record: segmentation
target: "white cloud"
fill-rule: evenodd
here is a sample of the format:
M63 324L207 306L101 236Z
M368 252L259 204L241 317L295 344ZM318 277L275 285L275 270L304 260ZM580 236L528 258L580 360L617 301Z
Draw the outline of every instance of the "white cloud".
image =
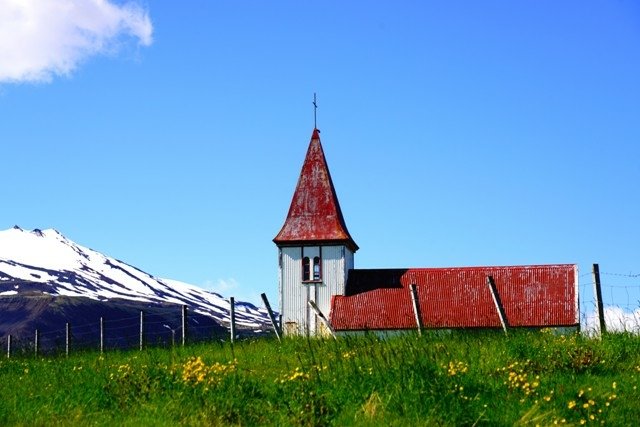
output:
M232 292L238 288L238 282L233 278L228 279L219 279L215 281L209 280L205 281L203 287L208 290L218 293L226 297L234 295L227 295Z
M48 82L56 75L67 75L74 71L82 60L93 55L117 51L118 45L128 38L136 39L140 45L149 46L152 42L153 28L147 11L136 3L116 4L109 0L0 0L0 82Z
M607 331L612 332L629 332L637 334L640 334L640 307L631 312L616 306L604 306L604 314ZM599 330L597 316L595 312L587 312L585 322L582 326L582 330L593 333Z
M208 280L201 286L205 289L219 294L226 298L233 297L239 302L249 302L259 307L263 305L260 293L242 286L233 278L226 279Z

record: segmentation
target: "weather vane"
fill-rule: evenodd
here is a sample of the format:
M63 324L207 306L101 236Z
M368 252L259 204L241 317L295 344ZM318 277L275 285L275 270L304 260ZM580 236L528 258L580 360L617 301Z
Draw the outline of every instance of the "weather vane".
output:
M314 91L313 107L314 105L314 129L318 128L317 127L317 107L316 98L316 94Z

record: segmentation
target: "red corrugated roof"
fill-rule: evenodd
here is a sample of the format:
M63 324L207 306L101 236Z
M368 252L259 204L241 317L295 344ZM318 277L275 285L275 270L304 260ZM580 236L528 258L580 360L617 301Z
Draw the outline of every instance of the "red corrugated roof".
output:
M372 330L415 329L416 325L409 288L409 284L416 284L424 328L450 328L501 327L500 320L485 278L492 276L502 302L509 325L515 327L573 326L578 324L577 266L572 264L554 265L495 267L433 268L364 270L350 270L344 296L334 296L331 305L330 320L335 330Z
M348 232L331 178L320 140L318 130L314 129L306 156L284 225L273 241L278 245L285 246L315 243L324 244L345 244L355 252L358 247Z

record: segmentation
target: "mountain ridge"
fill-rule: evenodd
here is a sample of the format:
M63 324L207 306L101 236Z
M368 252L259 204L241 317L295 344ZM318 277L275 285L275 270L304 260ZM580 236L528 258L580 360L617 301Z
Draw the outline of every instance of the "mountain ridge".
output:
M213 319L219 326L224 327L229 324L230 302L221 295L181 281L158 278L130 264L73 242L55 229L42 229L26 230L14 225L11 229L0 231L0 304L17 306L16 298L34 298L40 296L44 298L76 298L92 300L83 302L84 306L98 307L102 304L113 307L120 305L135 307L187 306L190 312ZM247 302L235 302L235 315L237 327L247 330L253 329L259 332L268 329L268 318L266 310ZM11 329L7 313L3 310L0 314L0 333ZM28 330L28 326L21 324L21 319L14 317L13 322L22 325L20 330ZM24 306L31 306L25 301Z

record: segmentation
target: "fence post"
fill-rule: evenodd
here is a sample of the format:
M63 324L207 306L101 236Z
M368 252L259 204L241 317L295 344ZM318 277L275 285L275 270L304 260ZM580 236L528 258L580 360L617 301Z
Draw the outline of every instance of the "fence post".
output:
M103 317L100 317L100 353L102 354L104 351L104 324Z
M235 334L236 336L235 329L235 301L234 297L230 297L229 302L230 300L230 328L231 342L233 343L235 340Z
M492 276L487 276L486 281L492 296L502 327L504 331L505 335L507 334L508 322L501 299L494 282Z
M328 320L317 306L315 302L310 300L309 299L308 304L314 311L318 317L325 326L330 333L333 338L336 339L336 335L334 330Z
M186 343L187 329L187 306L183 304L182 309L182 346L184 347Z
M281 333L274 317L273 312L270 305L267 297L265 293L262 293L261 296L262 299L268 312L269 317L276 335L279 341L281 341Z
M421 336L423 327L420 308L419 301L417 293L417 288L415 284L410 284L410 291L413 307L414 312L419 335Z
M35 330L34 347L34 352L36 357L38 356L39 348L39 330L37 329Z
M597 310L598 318L599 329L598 334L600 335L606 333L606 326L604 312L603 302L602 297L600 275L599 268L599 264L594 263L592 273L593 273L594 287L594 297Z
M140 314L140 328L139 347L140 351L144 350L143 349L144 343L144 313L141 309Z
M11 338L12 338L10 334L7 337L7 358L10 358L11 356Z
M65 353L67 357L69 356L70 344L70 325L68 321L65 326L65 330L66 334L65 339Z

